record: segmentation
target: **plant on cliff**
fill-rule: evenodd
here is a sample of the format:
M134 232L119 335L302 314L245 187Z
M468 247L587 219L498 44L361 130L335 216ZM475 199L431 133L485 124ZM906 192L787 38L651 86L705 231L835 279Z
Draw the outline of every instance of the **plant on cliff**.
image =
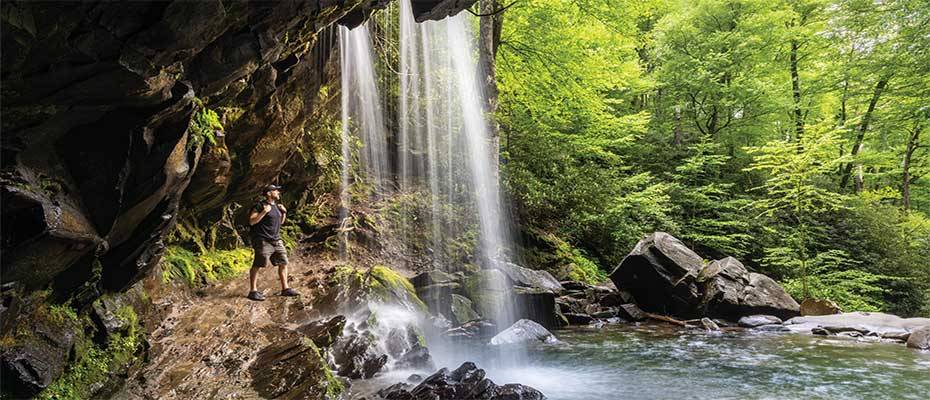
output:
M187 146L188 150L197 148L206 143L213 145L217 145L216 136L216 131L221 131L224 129L216 112L208 108L199 99L195 102L198 106L197 109L191 119L188 127L189 137Z

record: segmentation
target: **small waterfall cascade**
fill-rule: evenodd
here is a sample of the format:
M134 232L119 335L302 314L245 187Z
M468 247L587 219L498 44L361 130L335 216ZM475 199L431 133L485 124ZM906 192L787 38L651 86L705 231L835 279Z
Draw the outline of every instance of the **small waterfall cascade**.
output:
M393 213L400 216L392 233L402 247L394 265L414 271L436 269L451 272L467 269L475 272L475 264L488 273L481 297L494 303L483 316L495 322L499 330L507 328L516 316L510 288L495 268L505 260L510 241L509 227L502 214L496 163L497 151L490 140L491 133L483 105L487 103L480 84L477 60L475 21L463 13L437 21L415 23L410 0L403 0L382 14L396 19L373 19L354 29L340 28L342 104L342 180L340 217L345 225L359 184L371 188L370 199L395 201ZM430 349L439 365L449 365L477 357L474 351L431 340ZM373 49L372 32L389 35L396 31L395 58ZM412 266L406 254L426 254L425 261ZM345 256L346 241L343 236L340 248ZM397 86L385 85L385 80L394 80ZM396 96L396 109L389 105ZM519 357L509 356L509 363Z

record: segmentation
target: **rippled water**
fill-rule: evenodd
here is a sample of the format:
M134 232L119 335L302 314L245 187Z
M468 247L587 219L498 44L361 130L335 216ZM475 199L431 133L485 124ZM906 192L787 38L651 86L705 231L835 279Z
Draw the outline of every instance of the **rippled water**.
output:
M487 370L490 378L499 384L518 382L535 387L552 400L652 399L688 398L713 399L930 399L930 353L914 351L900 344L858 342L854 340L797 334L740 332L720 334L682 332L659 326L614 325L600 329L576 328L555 331L562 344L534 346L529 352L526 366L517 368L497 366L494 360L477 357L478 366ZM355 387L357 393L404 380L411 371L396 371L378 377Z

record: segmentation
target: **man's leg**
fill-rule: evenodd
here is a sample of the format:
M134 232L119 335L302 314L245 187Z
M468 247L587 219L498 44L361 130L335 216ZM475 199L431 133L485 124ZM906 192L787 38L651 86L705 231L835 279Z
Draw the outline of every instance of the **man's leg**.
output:
M256 266L253 263L253 265L250 269L249 276L250 282L249 280L250 285L249 287L250 292L257 291L257 282L258 272L260 268Z
M278 273L281 285L282 291L283 291L289 288L288 281L288 268L287 264L283 264L278 266Z
M287 251L282 241L279 240L276 244L274 253L271 258L273 264L278 266L278 273L282 290L280 295L287 296L296 296L300 294L288 286L288 264Z
M269 262L269 255L273 248L269 246L264 242L260 242L253 246L254 256L253 262L249 274L249 293L247 297L252 300L264 300L264 296L257 291L257 283L258 273L260 269L267 266Z

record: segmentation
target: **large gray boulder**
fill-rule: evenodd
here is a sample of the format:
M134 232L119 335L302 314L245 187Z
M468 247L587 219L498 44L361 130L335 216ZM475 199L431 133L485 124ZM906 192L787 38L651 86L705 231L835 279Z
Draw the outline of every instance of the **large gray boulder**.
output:
M501 271L517 286L545 289L556 292L560 292L564 290L560 282L553 277L549 272L541 270L536 270L520 266L513 263L500 261L495 264L495 268Z
M752 314L767 314L776 316L783 319L799 315L799 305L783 288L770 278L764 275L756 273L750 273L749 283L743 290L739 305L737 308L737 315Z
M628 291L642 309L655 313L690 318L710 316L736 319L742 316L757 314L773 315L783 319L799 315L799 306L781 286L765 275L750 272L737 260L731 257L707 263L679 240L664 232L655 232L639 242L633 250L609 276L620 290Z
M639 242L632 251L611 274L610 278L619 289L629 291L642 309L658 313L685 316L699 316L698 306L703 300L703 292L697 280L703 266L703 260L680 241L667 233L655 232Z

